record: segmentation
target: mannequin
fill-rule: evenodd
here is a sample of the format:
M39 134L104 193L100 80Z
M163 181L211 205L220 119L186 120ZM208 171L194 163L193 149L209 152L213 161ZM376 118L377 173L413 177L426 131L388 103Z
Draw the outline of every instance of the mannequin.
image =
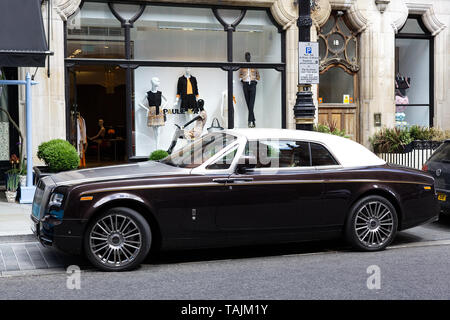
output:
M139 105L147 111L147 126L152 128L155 140L155 150L157 150L159 145L159 141L160 133L161 126L165 126L165 116L163 112L164 106L169 102L164 96L161 91L158 91L160 84L160 79L154 76L151 81L151 90L146 93L146 96ZM148 109L144 104L146 99L148 103ZM162 101L164 104L162 108L161 105Z
M199 96L197 80L191 73L191 68L187 67L185 71L183 76L179 77L177 85L177 93L174 105L175 108L177 108L180 102L180 111L186 114L186 120L192 119L193 115L193 112L197 111L197 100Z
M242 83L243 87L244 94L248 109L249 112L248 117L248 127L254 129L255 125L254 106L256 94L256 88L257 84L260 79L260 75L257 69L247 68L241 68L239 71L239 77ZM247 62L251 62L251 56L250 52L245 52L245 59Z

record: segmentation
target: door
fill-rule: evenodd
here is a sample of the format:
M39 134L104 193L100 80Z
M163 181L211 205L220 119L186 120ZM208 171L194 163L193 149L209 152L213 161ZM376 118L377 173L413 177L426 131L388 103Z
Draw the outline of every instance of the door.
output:
M227 187L216 210L216 226L221 234L228 237L250 242L282 237L294 239L300 235L298 231L308 231L320 226L320 213L323 209L321 198L323 190L320 173L311 164L309 142L285 140L248 141L244 154L256 156L256 168L244 174L232 173L226 183Z

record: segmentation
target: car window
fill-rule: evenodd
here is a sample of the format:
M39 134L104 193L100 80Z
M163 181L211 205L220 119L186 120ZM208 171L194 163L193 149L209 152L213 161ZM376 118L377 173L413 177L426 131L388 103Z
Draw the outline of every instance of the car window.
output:
M229 169L231 164L233 161L235 157L237 152L237 148L235 148L235 149L225 154L224 156L220 158L215 162L206 167L206 169L214 169L218 170Z
M323 166L336 165L338 164L329 151L323 146L319 144L315 143L310 143L312 165L315 166Z
M246 146L245 155L255 157L257 160L256 168L275 168L298 167L304 167L311 166L309 151L309 146L307 142L287 140L259 140L257 141L249 141Z
M196 168L228 146L237 139L235 136L223 133L212 133L204 136L187 145L181 149L173 153L161 161L163 163L174 166L184 168Z
M450 162L450 142L446 142L438 148L430 158L430 160L428 161L443 162Z

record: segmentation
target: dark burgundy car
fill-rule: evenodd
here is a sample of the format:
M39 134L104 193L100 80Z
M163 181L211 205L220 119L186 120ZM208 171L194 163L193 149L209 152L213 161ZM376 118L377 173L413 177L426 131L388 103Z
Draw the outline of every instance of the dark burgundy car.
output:
M436 190L438 194L438 199L441 206L441 211L444 213L450 213L450 140L446 140L432 155L427 161L424 166L422 170L429 172L435 179L435 184Z
M66 172L43 178L39 181L34 199L32 217L35 233L41 242L75 254L84 253L94 265L104 270L125 270L138 266L151 250L248 245L327 239L344 236L354 248L367 251L381 250L390 244L397 231L437 220L438 208L433 178L427 173L411 169L390 166L361 145L348 139L315 132L271 129L239 129L209 133L180 149L160 162L149 162Z

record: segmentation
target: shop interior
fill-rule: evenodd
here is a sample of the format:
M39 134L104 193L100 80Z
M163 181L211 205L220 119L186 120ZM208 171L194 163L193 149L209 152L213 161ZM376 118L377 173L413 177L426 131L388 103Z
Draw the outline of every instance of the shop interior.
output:
M75 122L73 135L80 153L84 154L86 167L92 167L120 163L125 161L125 94L126 90L124 70L118 67L106 66L76 66L70 73L71 84L72 116ZM81 142L83 146L79 147ZM84 152L80 151L82 147Z

